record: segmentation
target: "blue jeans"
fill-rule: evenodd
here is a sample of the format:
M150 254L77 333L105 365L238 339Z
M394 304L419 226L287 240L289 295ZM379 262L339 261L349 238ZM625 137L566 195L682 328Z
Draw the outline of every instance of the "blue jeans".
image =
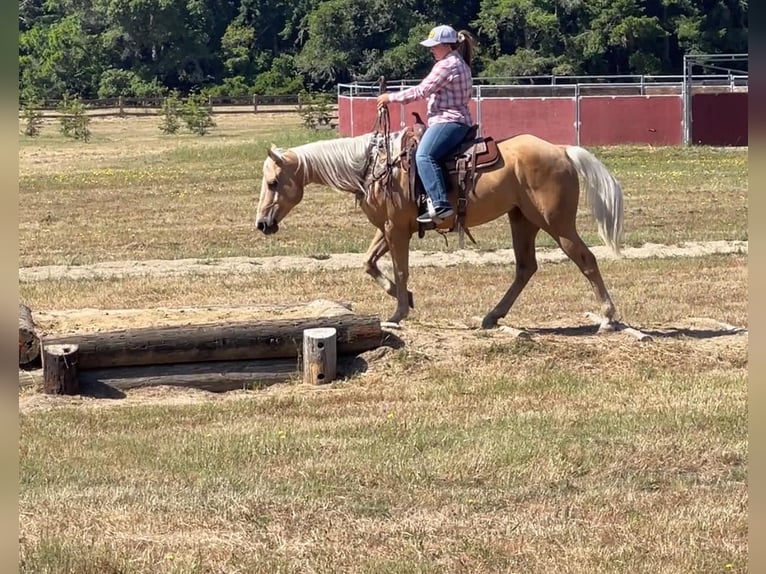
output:
M446 207L451 207L448 199L445 178L439 162L445 155L462 141L470 128L468 125L456 122L441 122L428 127L418 145L415 158L418 171L426 192L430 198L435 209Z

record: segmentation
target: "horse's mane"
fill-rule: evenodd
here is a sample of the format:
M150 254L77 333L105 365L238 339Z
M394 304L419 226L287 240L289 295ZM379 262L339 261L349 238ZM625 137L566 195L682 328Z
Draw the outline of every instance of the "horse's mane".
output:
M364 186L365 170L368 164L367 156L371 139L374 134L368 133L360 136L318 141L291 148L298 158L299 164L305 171L307 167L317 175L329 185L340 190L349 191L365 191Z

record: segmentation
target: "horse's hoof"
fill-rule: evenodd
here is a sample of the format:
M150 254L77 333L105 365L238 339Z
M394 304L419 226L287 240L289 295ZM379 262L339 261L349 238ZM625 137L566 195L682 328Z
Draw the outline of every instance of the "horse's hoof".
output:
M601 323L598 329L598 333L609 333L613 332L617 330L618 323L612 320L608 320Z
M498 326L497 325L497 319L489 315L482 320L481 327L483 329L493 329Z

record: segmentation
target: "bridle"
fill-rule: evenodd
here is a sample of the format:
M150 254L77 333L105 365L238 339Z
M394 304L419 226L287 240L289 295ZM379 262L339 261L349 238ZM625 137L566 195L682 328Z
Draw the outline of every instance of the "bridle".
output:
M389 183L394 169L401 157L392 158L390 130L390 116L387 106L382 106L378 111L366 153L366 162L364 170L368 190L375 183L379 183L386 193L390 192ZM385 150L385 162L379 162L380 151L373 162L372 152L376 148ZM379 94L385 93L386 88L385 80L382 75L379 80Z

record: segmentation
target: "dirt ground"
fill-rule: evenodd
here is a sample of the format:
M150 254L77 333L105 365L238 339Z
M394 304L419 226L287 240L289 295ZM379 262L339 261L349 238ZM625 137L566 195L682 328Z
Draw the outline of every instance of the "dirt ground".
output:
M713 354L739 353L747 349L747 327L726 324L712 317L692 317L661 329L633 332L627 325L613 333L599 333L595 318L583 315L575 325L538 324L522 332L503 327L480 335L477 329L480 318L469 324L443 322L439 324L407 323L397 328L385 327L392 340L429 357L429 361L448 361L468 343L489 344L514 340L520 337L540 338L568 345L575 330L580 343L611 353L622 345L644 344L648 341L673 339L685 335L693 341L695 352ZM109 331L155 325L170 326L252 320L262 315L271 318L292 318L353 312L349 303L317 300L303 305L215 306L189 308L40 310L34 312L35 320L44 332L60 334ZM299 257L235 258L218 260L202 264L198 260L154 261L124 261L74 267L57 266L19 269L20 281L33 281L51 278L85 278L109 276L123 277L137 274L163 276L190 273L227 273L267 271L294 268L338 269L361 266L363 254L337 254L321 260ZM220 395L200 390L173 387L135 389L127 392L123 401L105 401L91 397L51 397L34 390L39 384L42 374L39 370L19 371L20 392L19 401L20 412L70 403L102 406L162 401L171 404L213 400L229 400L244 396L245 391L228 392ZM727 242L691 243L676 246L646 245L640 248L624 248L622 256L628 258L701 256L716 253L748 253L748 242ZM513 259L512 251L484 252L462 251L452 253L412 252L412 266L447 266L469 263L475 264L506 263ZM367 374L385 370L393 346L385 346L362 355ZM564 257L559 250L539 253L539 260L557 261ZM605 249L595 255L602 259L610 256ZM266 392L273 392L286 385L277 385ZM291 392L312 392L308 388L296 391L293 386Z
M199 275L269 272L294 269L318 270L362 269L365 254L355 253L325 255L321 258L285 256L255 257L236 257L206 260L194 259L123 261L102 262L90 265L67 266L59 265L19 268L19 282L57 279L74 279L119 278L134 276L164 277L190 274ZM680 257L690 257L717 254L747 253L749 244L745 241L714 241L710 242L691 242L675 245L646 244L640 247L624 247L620 256L629 259ZM464 264L482 265L493 264L511 264L514 260L513 250L507 249L485 252L464 249L452 252L411 251L410 258L410 267L446 267ZM541 262L556 262L565 260L567 256L559 249L538 252L537 259ZM614 255L605 246L595 246L590 248L598 260L614 259ZM387 260L381 261L381 267L385 267Z
M525 330L520 336L534 341L543 339L554 345L568 346L573 344L573 335L577 335L577 345L586 353L613 354L617 361L629 347L673 341L683 336L693 344L695 354L715 356L729 356L746 352L748 341L747 329L720 322L713 318L699 317L688 318L665 328L641 332L648 338L641 340L625 331L599 333L597 324L583 316L578 325L540 324ZM393 343L360 354L357 359L365 365L362 376L380 376L387 372L395 348L413 349L431 364L452 362L469 345L509 344L519 339L519 332L502 327L489 332L480 332L474 324L449 323L432 325L406 323L397 328L383 327ZM232 391L217 393L191 388L166 386L130 389L119 401L83 395L68 397L42 394L39 389L42 379L42 370L19 371L19 413L71 405L102 408L157 403L177 405L214 401L238 400L252 395L252 391ZM160 316L170 324L184 314L178 309L155 309L151 310L124 310L101 317L100 323L105 326L110 320L126 329L125 321L140 325L152 324ZM302 393L318 392L322 387L281 383L257 391L266 395L279 392ZM92 309L44 314L40 317L69 321L70 326L80 319L98 317ZM238 309L195 309L194 320L211 320L216 317L237 318ZM411 375L419 377L416 369ZM89 321L89 332L94 327ZM339 372L345 368L339 364Z

